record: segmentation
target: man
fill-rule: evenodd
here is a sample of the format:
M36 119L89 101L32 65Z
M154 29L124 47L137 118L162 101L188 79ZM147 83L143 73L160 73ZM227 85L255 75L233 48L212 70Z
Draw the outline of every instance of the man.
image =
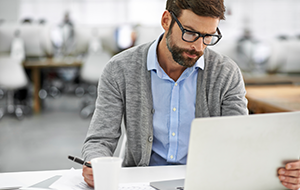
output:
M209 117L231 115L244 115L248 113L244 84L240 70L232 60L205 47L217 44L221 37L218 27L220 19L224 19L225 8L222 0L167 0L166 10L162 16L161 23L165 33L154 42L138 46L125 51L113 57L107 65L101 77L98 90L98 97L96 103L96 107L83 148L83 157L88 161L95 157L106 156L112 156L117 144L121 131L120 127L123 115L127 136L127 144L123 166L138 166L178 164L186 164L190 126L192 120L196 117ZM280 169L285 172L286 178L282 180L284 185L289 188L296 188L299 182L296 177L300 164L297 162L290 165L292 170ZM83 173L84 179L90 186L94 186L92 169L83 166Z

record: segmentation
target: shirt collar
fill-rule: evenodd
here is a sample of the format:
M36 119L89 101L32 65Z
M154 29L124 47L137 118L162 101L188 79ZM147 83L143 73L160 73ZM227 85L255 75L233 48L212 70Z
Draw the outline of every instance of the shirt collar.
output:
M147 60L147 67L148 71L152 70L156 71L156 72L160 70L161 68L158 62L157 55L157 51L158 44L163 36L163 34L161 34L151 45L148 51ZM202 55L197 61L195 64L192 68L196 69L200 68L200 69L204 70L205 65L204 60L204 56Z

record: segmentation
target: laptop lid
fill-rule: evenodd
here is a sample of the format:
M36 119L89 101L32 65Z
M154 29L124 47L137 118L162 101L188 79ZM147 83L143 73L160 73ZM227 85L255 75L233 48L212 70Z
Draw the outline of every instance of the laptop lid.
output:
M263 114L244 116L232 116L224 117L202 118L195 119L192 123L187 164L186 177L184 186L186 190L204 189L207 190L214 189L232 190L239 189L248 190L285 189L281 184L277 176L277 169L284 166L286 162L299 160L300 154L300 112L289 112L287 113Z

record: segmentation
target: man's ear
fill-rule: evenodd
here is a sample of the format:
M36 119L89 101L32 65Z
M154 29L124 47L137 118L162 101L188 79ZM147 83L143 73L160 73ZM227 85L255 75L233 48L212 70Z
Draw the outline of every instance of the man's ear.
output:
M166 32L169 30L172 19L172 17L169 11L165 10L167 11L164 11L164 12L161 19L161 24L163 28Z

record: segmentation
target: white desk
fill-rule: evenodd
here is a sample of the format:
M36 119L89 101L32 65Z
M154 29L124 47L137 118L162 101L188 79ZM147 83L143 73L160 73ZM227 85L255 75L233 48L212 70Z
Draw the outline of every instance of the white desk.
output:
M168 180L173 179L180 179L185 177L186 166L170 166L148 167L138 167L122 168L121 170L120 183L148 183L152 181ZM17 180L26 186L30 186L57 175L62 175L70 170L54 170L52 171L44 171L22 172L0 173L0 182L4 177L4 176L13 178Z

